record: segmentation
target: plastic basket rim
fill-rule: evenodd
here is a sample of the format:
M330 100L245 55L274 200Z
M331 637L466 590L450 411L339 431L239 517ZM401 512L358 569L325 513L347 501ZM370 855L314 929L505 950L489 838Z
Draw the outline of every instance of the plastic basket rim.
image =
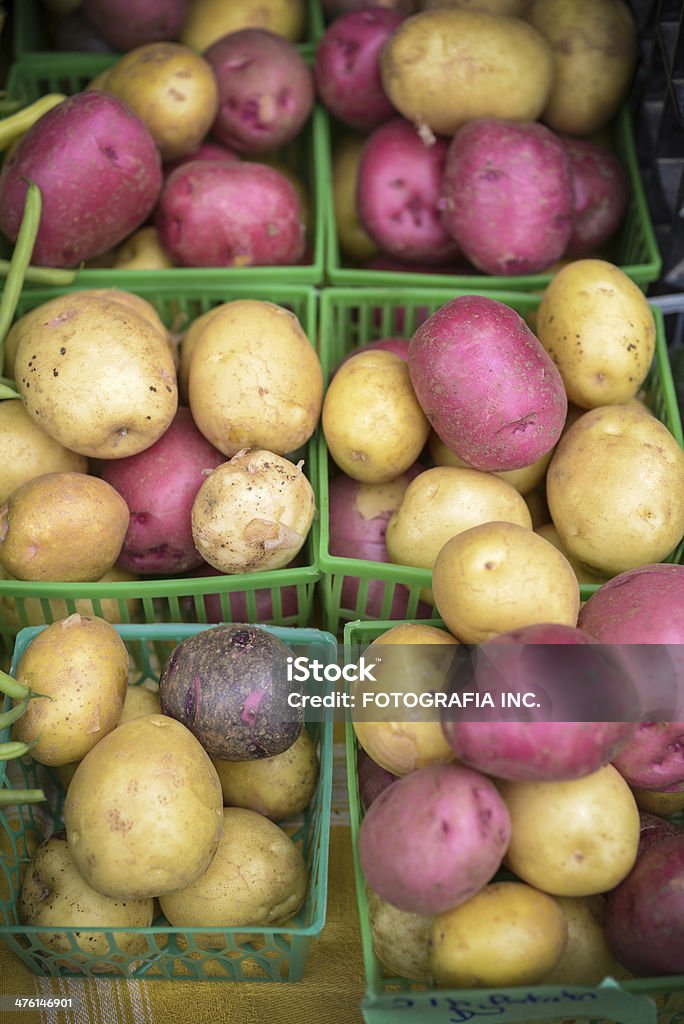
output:
M529 291L545 287L553 277L550 273L504 276L491 275L427 274L422 272L369 270L344 265L337 234L333 192L330 188L325 195L324 214L326 219L325 258L326 279L330 285L363 285L363 278L369 274L378 285L428 287L434 286L436 276L448 286L460 288L473 286L497 291L510 290ZM623 149L623 161L648 257L646 262L617 264L634 282L644 287L655 282L662 270L662 261L639 169L634 142L631 115L628 104L623 104L615 119L616 135ZM333 181L332 137L330 113L324 109L321 130L323 168L328 180Z
M327 879L329 862L332 773L333 724L331 716L326 716L321 723L319 764L320 768L319 784L322 788L319 855L321 874L321 897L313 919L308 925L270 926L205 926L183 927L160 924L142 927L120 926L113 927L95 926L80 926L0 925L0 940L5 934L32 936L54 931L64 932L131 933L143 935L251 934L261 936L286 935L299 938L319 936L324 928L327 914ZM157 641L176 638L184 639L222 624L170 623L118 624L113 627L123 640L142 640ZM313 627L294 627L249 623L248 625L265 630L289 645L302 644L320 644L334 660L337 656L337 640L330 632ZM16 635L9 674L15 675L19 659L30 642L48 626L44 625L25 627ZM160 957L168 956L163 949L158 951ZM106 955L97 959L106 961Z

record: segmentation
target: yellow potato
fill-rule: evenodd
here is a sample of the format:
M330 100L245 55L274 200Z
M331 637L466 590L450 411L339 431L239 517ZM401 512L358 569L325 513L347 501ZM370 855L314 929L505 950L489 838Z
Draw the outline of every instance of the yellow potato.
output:
M178 377L179 393L183 404L189 404L189 374L191 360L197 336L210 318L222 307L217 305L192 320L183 334L180 346Z
M559 896L587 896L605 892L613 888L627 876L636 860L640 832L640 823L638 807L627 783L611 764L589 775L569 781L551 782L515 782L499 780L497 784L511 815L512 834L504 862L519 878L544 891Z
M462 124L475 118L496 117L520 121L536 120L547 104L553 77L553 56L545 39L534 27L518 19L467 10L439 8L422 12L406 19L395 31L383 48L380 61L383 87L392 103L402 115L428 134L453 135Z
M280 455L294 452L310 439L318 423L322 404L323 378L318 355L296 316L284 307L265 301L246 299L226 303L208 315L195 335L188 376L189 403L195 423L213 445L230 457L245 448L262 448Z
M575 626L579 610L579 585L569 562L553 545L530 529L513 523L491 522L467 530L449 540L439 552L433 570L433 592L437 608L448 629L464 643L482 643L503 632L533 624L552 623Z
M492 475L513 486L521 495L525 496L542 482L553 452L552 449L529 466L514 470L495 471ZM448 448L435 432L431 430L428 442L428 449L431 457L436 466L450 466L467 468L467 464Z
M13 491L0 511L0 562L7 575L17 579L41 582L95 582L112 567L119 556L128 527L130 515L126 502L113 487L101 479L84 473L68 472L54 472L32 478Z
M356 708L352 712L352 722L358 743L377 764L396 775L402 776L432 763L453 761L456 757L443 732L438 713L433 706L412 710L403 707L398 710L391 703L386 709L373 706L363 709L364 693L386 694L396 692L413 695L427 694L445 688L439 684L445 680L452 660L451 648L459 642L444 630L418 623L404 623L385 632L369 645L364 654L365 662L372 665L375 681L355 681L350 685Z
M342 253L353 260L364 261L378 254L378 248L364 227L359 217L356 190L360 157L366 140L365 136L347 136L333 153L332 182L334 208L338 239Z
M168 269L174 265L167 253L161 246L156 228L149 225L138 230L116 248L114 262L114 268L118 270L157 270Z
M635 22L628 4L621 0L534 0L525 17L542 35L552 49L554 69L552 89L541 118L556 132L574 135L587 135L600 129L612 118L628 95L638 60L638 43Z
M139 597L118 598L114 597L85 597L68 600L64 598L17 597L2 593L0 597L0 611L6 624L17 627L42 625L60 619L66 618L75 612L85 616L96 616L114 624L132 621L140 604ZM127 583L134 582L139 578L115 565L94 582L101 583ZM0 565L0 579L14 579L3 569Z
M543 293L538 311L537 336L559 369L570 401L585 409L616 403L626 403L638 393L649 371L655 350L655 324L653 314L642 291L619 267L600 259L574 260L556 274Z
M386 351L375 350L356 353L341 366L330 383L323 403L322 427L331 457L342 470L354 479L367 483L389 482L399 476L416 461L428 437L429 425L413 391L406 363L399 356Z
M23 483L38 476L53 472L87 472L88 466L86 457L65 448L41 428L28 414L20 399L10 399L0 402L0 463L2 470L0 481L0 506L4 503L12 492Z
M565 556L572 567L579 584L585 584L596 585L605 582L608 577L593 572L580 561L572 556L564 547L557 530L553 523L546 523L536 528L535 532L551 543Z
M35 742L31 749L32 756L40 763L55 766L81 760L99 741L116 727L124 705L128 676L128 651L113 626L95 617L82 617L77 613L48 626L35 636L22 655L17 668L16 677L44 697L31 699L25 712L14 726L14 737L23 742Z
M248 809L230 807L223 810L223 833L214 857L205 872L190 885L160 896L161 909L173 927L234 926L276 927L288 921L300 908L305 898L308 880L307 868L299 849L281 828L264 816Z
M176 344L172 334L167 328L152 303L133 292L116 288L107 289L90 289L85 293L88 298L96 297L108 301L114 301L120 303L141 316L152 326L157 330L165 342L172 356L175 366L177 362ZM141 229L145 231L150 229Z
M150 714L161 714L158 690L149 688L147 684L136 685L132 684L127 686L123 708L117 724L117 728L130 719Z
M373 947L375 954L381 962L387 975L427 981L431 978L428 960L429 952L428 945L433 916L415 914L400 910L385 901L371 889L367 888L367 900Z
M663 792L633 788L633 794L640 810L650 813L666 817L676 814L684 810L684 792Z
M583 416L561 438L547 471L547 497L550 511L562 543L568 553L598 573L610 576L644 564L661 561L675 549L684 534L684 453L666 427L654 417L646 415L639 409L620 404L595 408Z
M302 548L312 524L315 511L315 496L311 484L302 471L301 463L296 465L272 452L257 449L241 452L211 472L196 494L191 513L193 539L198 551L208 563L225 573L237 573L282 568L292 561Z
M227 3L223 0L192 0L180 38L181 42L197 51L202 52L224 35L247 28L265 29L295 42L300 39L304 30L306 9L304 0L244 0L240 3Z
M538 530L539 527L550 522L551 517L548 508L545 491L545 486L542 484L526 494L525 499L527 505L530 513L534 530Z
M531 516L523 498L512 485L491 474L473 469L448 466L439 466L425 471L409 483L400 505L392 515L387 525L386 542L390 560L395 563L431 569L440 550L450 538L468 529L490 521L507 521L532 529Z
M207 61L190 47L179 43L167 41L150 43L135 48L124 54L109 70L104 86L106 90L126 103L147 127L158 146L163 160L170 160L192 153L204 139L217 115L219 103L217 80L212 68Z
M20 895L19 908L22 924L51 929L38 935L38 941L48 949L67 954L77 963L94 956L106 958L112 950L106 933L86 930L97 926L107 929L127 927L138 929L151 927L153 920L154 902L153 898L118 900L105 896L93 889L81 876L70 853L65 834L53 834L37 848L31 860ZM147 948L147 936L138 932L116 932L116 947L123 953L132 954L145 952ZM76 948L89 957L75 953L71 940L72 935ZM52 930L57 928L69 929L69 932Z
M544 977L541 983L547 985L597 985L607 976L619 979L627 976L625 969L619 965L609 950L603 925L605 910L605 899L599 895L585 897L556 897L556 902L565 914L568 926L568 939L560 960L550 974Z
M554 899L530 886L519 882L504 881L489 883L468 901L434 917L431 930L429 966L434 977L440 984L455 988L500 987L538 984L559 960L567 939L568 930L565 915Z
M80 873L94 889L113 898L140 899L171 892L190 885L207 869L216 851L223 829L222 796L218 776L207 753L188 729L179 722L166 716L153 714L131 719L111 732L92 748L79 764L67 792L64 808L64 820L71 854Z
M420 4L421 9L429 9L437 7L458 8L471 11L480 11L495 15L502 15L512 17L524 17L531 0L423 0Z
M301 812L307 807L316 789L319 771L318 759L315 746L309 732L304 728L294 744L281 754L250 761L232 762L212 759L222 786L224 805L251 809L273 820L283 820Z
M81 292L64 294L32 312L20 337L15 364L17 387L31 417L66 447L92 458L119 458L134 454L153 444L170 425L178 404L175 363L166 338L143 316L119 302Z

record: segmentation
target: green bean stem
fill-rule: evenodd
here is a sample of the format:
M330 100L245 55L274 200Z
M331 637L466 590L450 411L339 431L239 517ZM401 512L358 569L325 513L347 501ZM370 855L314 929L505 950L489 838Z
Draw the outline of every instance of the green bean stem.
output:
M26 697L23 701L7 711L0 713L0 729L4 728L12 724L20 718L27 709L30 697Z
M25 281L33 283L43 284L51 286L59 286L72 284L76 280L77 270L37 266L30 265L26 268ZM0 277L6 277L11 267L11 261L4 259L0 259Z
M45 795L41 789L8 789L4 790L0 790L0 808L21 804L41 802L45 800Z
M0 743L0 761L8 761L22 756L30 751L32 745L19 741L8 741L4 743Z
M39 188L34 182L29 181L27 187L23 215L11 260L5 286L0 303L0 365L2 365L5 336L13 320L23 285L26 270L30 263L40 223L42 207L42 196Z
M15 679L7 673L0 670L0 691L13 699L24 700L31 696L31 690L19 681Z

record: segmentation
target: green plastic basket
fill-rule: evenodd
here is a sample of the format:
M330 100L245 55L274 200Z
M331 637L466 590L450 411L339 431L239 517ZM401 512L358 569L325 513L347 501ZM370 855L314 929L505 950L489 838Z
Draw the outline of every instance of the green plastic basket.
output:
M312 228L309 233L310 262L294 265L238 267L174 267L160 272L89 268L78 270L77 281L81 287L115 286L124 288L133 286L151 273L162 273L178 287L216 282L242 283L262 282L274 285L303 283L316 284L322 282L324 271L324 180L317 170L324 153L324 111L316 105L311 117L298 138L275 154L301 181L309 198ZM70 95L83 90L94 77L114 63L115 58L98 55L50 53L38 57L29 56L11 66L6 85L7 94L24 106L46 94L54 92Z
M520 1024L537 1021L572 1024L577 1017L589 1024L678 1024L684 1017L684 975L623 981L606 978L597 986L538 986L492 989L460 990L432 987L425 983L385 975L382 964L374 953L366 889L358 853L358 833L363 814L359 793L357 767L357 745L353 727L348 720L346 727L347 776L356 891L366 983L362 1011L366 1024L451 1024L455 1022L494 1020L507 1024ZM344 632L345 661L352 661L379 635L394 626L396 621L347 623Z
M13 56L15 60L31 57L42 57L56 53L53 46L50 20L40 0L19 0L13 6L13 32L12 44ZM322 14L317 4L306 2L306 22L303 39L298 43L298 50L308 57L313 51L315 42L322 33ZM74 55L74 51L66 51L61 54L67 57Z
M320 431L317 455L317 483L320 506L318 565L322 573L320 588L324 627L336 634L345 622L360 619L389 619L398 615L392 608L398 594L406 597L401 607L400 617L413 618L421 615L420 602L420 591L431 586L431 571L412 567L333 556L329 547L329 483L332 466L324 438ZM420 322L449 300L465 292L437 289L390 290L331 287L322 291L320 309L321 360L326 381L344 355L357 346L377 338L392 336L410 337ZM660 308L652 306L656 327L656 352L647 385L650 407L682 446L684 442L667 350L663 314ZM503 302L515 309L524 317L534 313L541 301L538 295L470 290L469 294L484 294ZM595 584L581 584L581 600L586 600L599 586ZM684 542L669 560L681 562L684 558ZM353 601L349 595L350 580L358 590Z
M315 584L320 575L316 560L318 524L317 517L300 555L301 566L266 572L215 576L189 576L174 579L150 578L132 582L64 583L43 583L0 579L0 643L10 648L18 629L54 621L77 610L84 614L93 614L124 623L181 621L205 623L215 621L262 621L281 626L306 626L312 622ZM217 304L239 298L267 299L290 309L297 315L307 336L314 342L316 335L316 291L306 285L245 285L241 287L212 283L179 289L164 274L149 271L126 289L152 302L166 325L177 331ZM17 316L58 295L79 290L78 285L57 289L27 289L21 294ZM305 471L315 488L316 440L314 436L305 449Z
M37 843L63 827L64 790L56 773L27 757L18 762L18 787L43 788L48 803L27 805L19 815L0 810L0 938L32 972L43 975L66 976L128 977L154 979L253 981L298 981L302 977L311 940L319 936L325 923L332 782L332 719L329 715L324 722L306 722L317 749L320 766L318 786L307 810L291 823L293 841L298 844L308 867L309 885L306 901L288 928L173 928L160 915L149 928L83 928L78 931L104 933L110 948L105 957L83 952L77 945L73 928L50 928L20 925L18 910L22 871ZM176 624L116 627L129 651L133 667L131 682L139 685L148 680L158 681L160 666L176 644L207 627ZM335 637L315 629L267 628L293 650L330 665L338 659ZM117 943L118 935L132 932L145 938L145 952L132 954L124 952ZM22 630L17 639L11 671L15 672L21 654L40 629ZM65 953L50 949L44 937L58 933L67 937L70 946ZM201 937L211 936L211 949ZM2 788L12 788L4 778Z
M661 260L640 175L634 142L632 123L627 107L622 109L615 126L616 149L629 181L630 201L623 224L605 257L616 264L645 292L649 284L659 279ZM327 224L326 251L326 274L329 284L387 287L447 287L466 290L531 291L542 290L553 276L547 273L513 276L432 274L363 269L346 260L341 252L335 223L334 198L331 186L326 192L325 213ZM324 138L322 170L326 181L332 181L332 147L334 134L340 129L325 112L322 128Z

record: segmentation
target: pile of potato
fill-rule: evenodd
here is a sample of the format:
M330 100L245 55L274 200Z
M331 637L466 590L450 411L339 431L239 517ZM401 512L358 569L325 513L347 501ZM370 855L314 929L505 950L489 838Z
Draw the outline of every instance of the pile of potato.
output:
M369 270L508 276L546 273L557 261L603 253L622 222L630 195L625 174L612 149L609 125L628 95L638 61L637 35L633 15L624 0L480 0L438 0L424 3L389 3L379 7L360 3L330 5L335 14L317 48L314 69L319 98L336 119L334 131L333 180L336 222L341 252L350 261Z
M176 578L191 571L205 575L249 573L286 567L300 554L314 518L315 498L308 467L298 454L317 428L324 386L319 358L295 314L267 301L243 299L218 303L187 326L179 358L175 340L148 301L133 293L111 289L68 292L39 305L15 322L5 342L6 375L15 379L20 398L0 402L0 446L5 454L1 498L0 563L5 578L38 582L85 582L138 579L141 575ZM271 619L274 610L260 612Z
M446 711L425 702L422 710L363 709L363 693L398 693L426 696L459 691L446 681L460 646L450 633L429 625L403 623L381 634L364 650L365 661L375 666L376 684L351 686L357 702L351 716L358 747L357 773L363 815L358 836L359 861L365 878L373 947L387 974L461 989L538 985L591 985L610 978L682 973L681 888L684 869L684 837L679 826L662 816L684 809L683 723L564 721L562 713L549 721L544 712ZM559 694L565 651L547 649L546 644L592 645L596 642L584 631L540 626L501 635L485 647L485 670L480 667L466 691L498 693L493 678L507 691ZM625 687L631 666L615 663L615 682ZM587 713L600 701L597 679ZM572 688L579 679L563 679Z
M63 831L54 833L38 846L26 868L18 904L22 923L46 928L40 942L76 962L111 956L109 938L101 929L132 927L115 937L120 953L148 953L148 938L138 930L152 925L184 927L279 927L292 920L306 899L309 872L299 847L277 822L291 821L310 804L318 783L318 753L300 713L291 712L287 728L281 713L287 646L261 629L245 625L214 627L178 643L163 666L158 686L152 678L141 685L129 685L129 651L114 627L102 619L75 614L49 625L27 645L17 665L16 678L34 691L27 710L15 726L15 738L30 745L35 761L56 769L66 789ZM184 695L190 685L202 690L202 716L189 715ZM227 940L221 932L198 935L199 946L222 948ZM259 686L259 700L241 676ZM226 747L229 722L232 744Z

